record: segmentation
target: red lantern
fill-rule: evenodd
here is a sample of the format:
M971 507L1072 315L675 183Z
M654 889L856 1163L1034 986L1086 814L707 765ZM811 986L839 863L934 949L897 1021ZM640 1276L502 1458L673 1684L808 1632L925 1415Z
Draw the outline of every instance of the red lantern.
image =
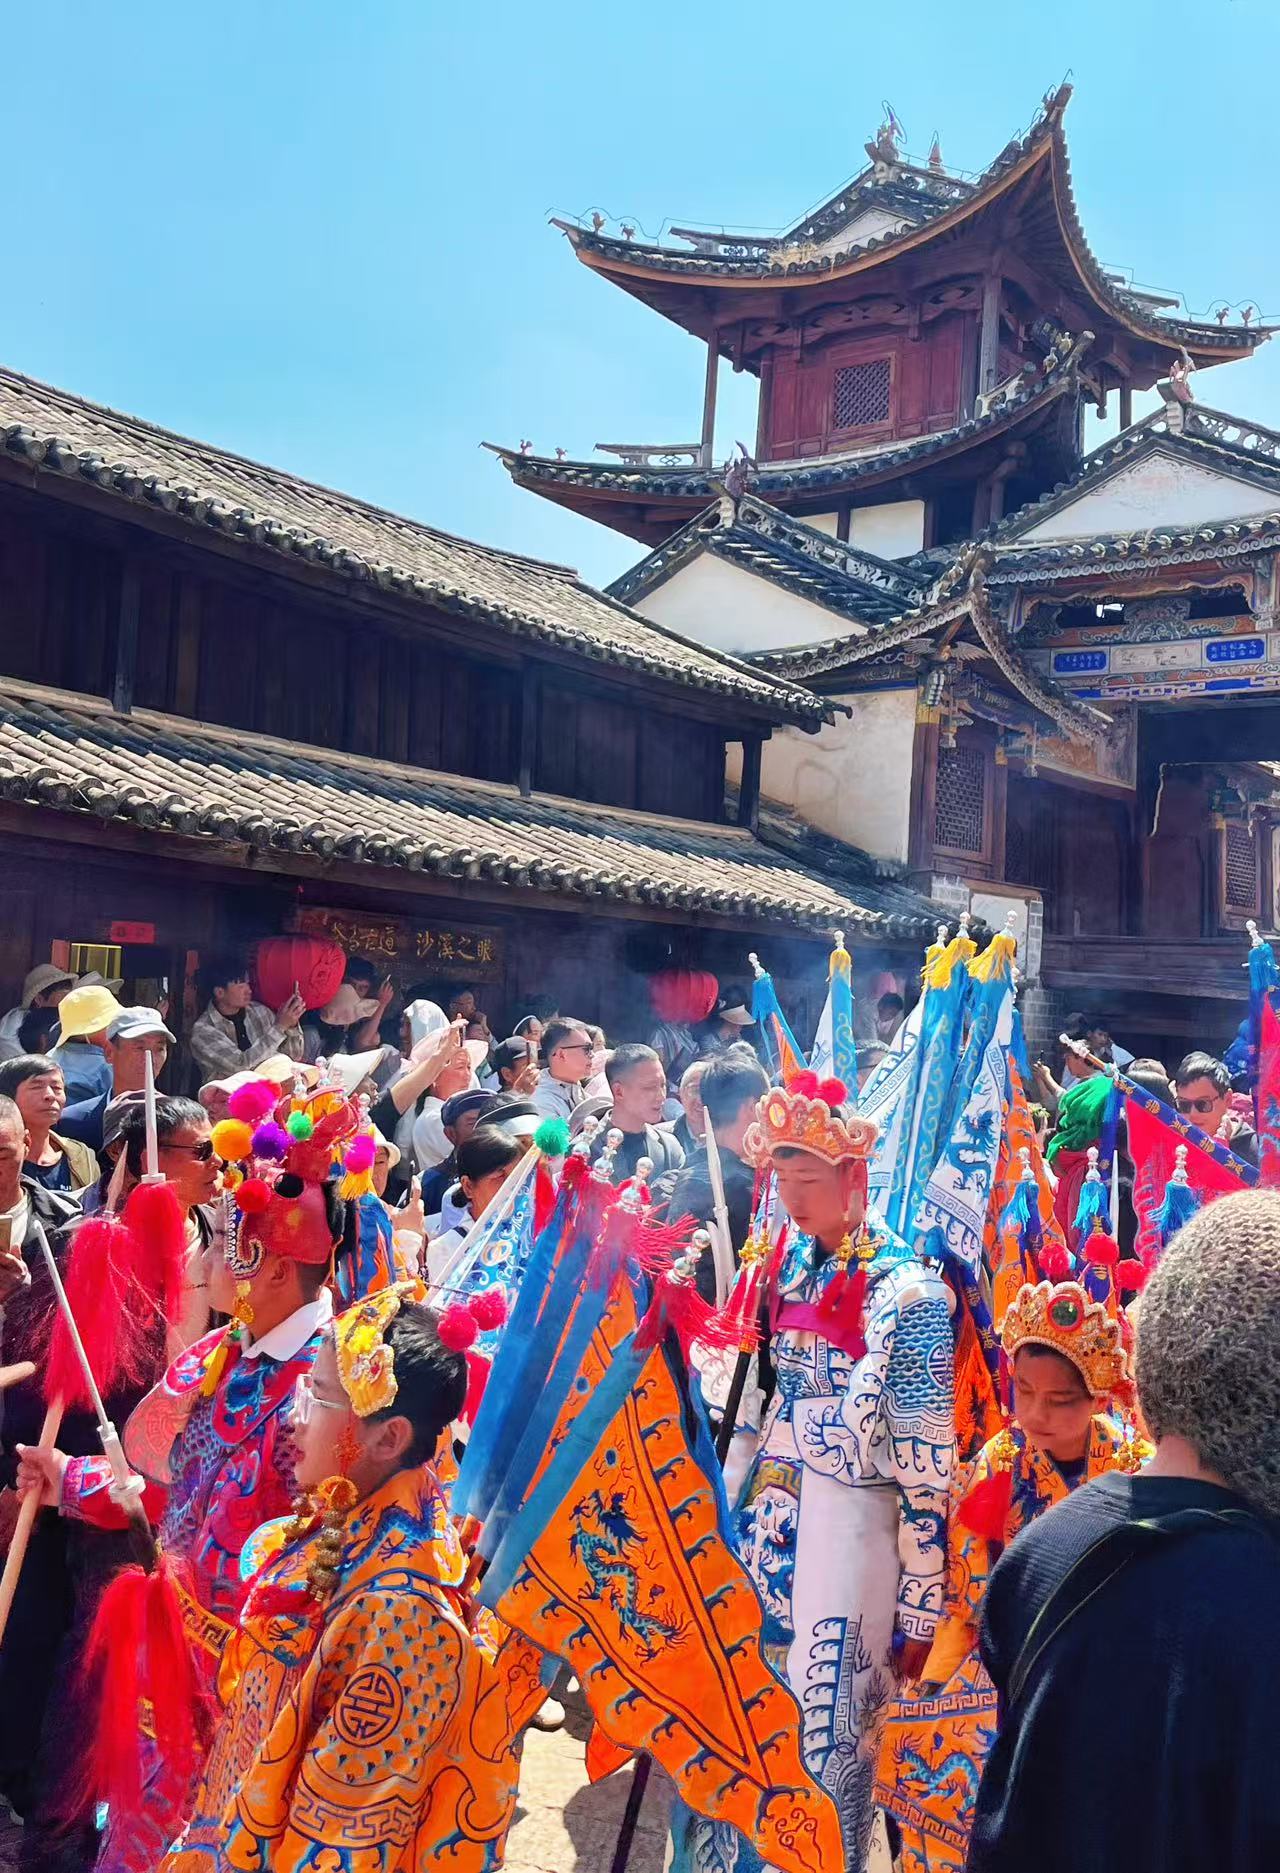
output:
M714 1007L719 993L719 982L711 972L686 970L668 970L655 975L650 982L651 1005L660 1022L687 1025L706 1019Z
M312 935L284 935L265 939L258 944L254 961L255 992L260 1000L273 1010L280 1008L292 994L296 984L307 1009L313 1011L324 1007L335 995L344 977L347 961L346 953L336 941Z

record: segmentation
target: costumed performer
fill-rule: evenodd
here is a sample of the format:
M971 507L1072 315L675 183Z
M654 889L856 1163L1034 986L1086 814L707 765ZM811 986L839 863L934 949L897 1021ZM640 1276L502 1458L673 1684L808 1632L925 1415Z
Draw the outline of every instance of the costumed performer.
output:
M541 1698L536 1649L508 1639L495 1665L487 1622L474 1632L463 1590L466 1562L430 1461L442 1433L463 1407L466 1360L443 1344L419 1282L383 1289L336 1318L311 1372L298 1384L296 1480L305 1495L292 1522L261 1530L246 1553L246 1566L259 1563L220 1677L225 1708L187 1830L161 1864L161 1873L215 1873L252 1867L258 1873L296 1873L321 1867L373 1873L409 1873L446 1864L455 1873L480 1873L499 1864L518 1784L515 1730Z
M881 1752L878 1798L900 1825L902 1873L961 1873L966 1863L974 1800L997 1722L997 1696L978 1654L979 1619L988 1579L1001 1553L1025 1526L1085 1482L1114 1470L1133 1474L1152 1454L1123 1414L1132 1406L1131 1369L1120 1324L1074 1280L1054 1285L1024 1284L1005 1316L1000 1340L1012 1379L1013 1415L1008 1425L989 1441L955 1489L949 1526L947 1580L943 1613L918 1692L904 1694L890 1716Z
M938 1271L889 1231L866 1200L867 1162L877 1128L844 1110L845 1087L804 1071L763 1097L746 1147L760 1168L773 1170L790 1225L772 1299L772 1354L778 1381L737 1511L737 1545L765 1605L765 1652L802 1705L804 1765L837 1803L849 1873L863 1873L874 1817L873 1783L880 1734L896 1678L919 1675L942 1604L945 1510L954 1450L953 1358L950 1295ZM763 1863L721 1826L683 1813L677 1823L676 1867L691 1873L749 1872Z
M207 1335L181 1354L130 1416L122 1438L128 1462L146 1484L144 1502L169 1562L200 1690L209 1698L243 1598L240 1552L258 1525L287 1511L294 1498L292 1418L296 1382L314 1361L334 1312L328 1284L343 1236L346 1208L330 1168L343 1140L356 1134L361 1112L336 1089L320 1089L280 1102L279 1087L255 1081L232 1096L233 1116L213 1129L217 1154L240 1167L240 1181L219 1207L215 1240L208 1257L211 1305L232 1318L229 1327ZM97 1866L109 1873L151 1873L186 1817L200 1764L199 1736L187 1762L169 1756L138 1728L140 1801L115 1800ZM26 1484L40 1483L66 1519L123 1529L127 1519L112 1494L106 1460L26 1450L21 1461ZM133 1684L102 1690L100 1729L126 1722L148 1690L148 1657L134 1660ZM114 1635L129 1630L128 1581L105 1598L95 1631L114 1654L128 1649L114 1644Z

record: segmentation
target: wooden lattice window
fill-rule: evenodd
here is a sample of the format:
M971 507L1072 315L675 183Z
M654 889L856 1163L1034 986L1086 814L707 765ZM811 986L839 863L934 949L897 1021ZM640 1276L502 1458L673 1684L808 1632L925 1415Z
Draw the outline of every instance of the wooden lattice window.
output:
M891 363L887 356L838 368L834 380L832 429L836 430L883 425L890 420L891 388Z
M961 745L953 749L939 749L936 780L934 841L936 845L958 852L983 856L986 849L987 775L988 762L982 747Z
M1240 822L1228 821L1225 830L1224 857L1224 890L1225 906L1228 911L1256 916L1258 909L1258 853L1257 844L1248 827Z

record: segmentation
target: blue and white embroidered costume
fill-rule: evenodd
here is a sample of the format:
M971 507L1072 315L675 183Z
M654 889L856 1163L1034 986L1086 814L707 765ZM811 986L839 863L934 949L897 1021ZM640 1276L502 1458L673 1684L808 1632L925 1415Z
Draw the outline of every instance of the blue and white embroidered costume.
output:
M941 1607L946 1556L945 1519L954 1445L953 1360L949 1293L941 1278L869 1212L867 1229L880 1244L869 1266L864 1312L865 1352L857 1359L825 1339L812 1317L837 1264L804 1235L793 1240L783 1262L773 1351L778 1383L736 1514L739 1548L766 1606L766 1651L802 1704L805 1765L837 1802L849 1873L862 1873L874 1818L872 1793L880 1732L894 1688L890 1654L896 1629L906 1638L930 1641ZM762 1865L742 1838L715 1824L686 1815L673 1864L688 1873L753 1873Z

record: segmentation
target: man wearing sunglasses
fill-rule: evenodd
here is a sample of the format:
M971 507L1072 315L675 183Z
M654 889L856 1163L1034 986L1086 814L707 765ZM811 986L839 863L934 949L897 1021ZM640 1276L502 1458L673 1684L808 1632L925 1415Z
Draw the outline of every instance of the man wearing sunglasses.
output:
M568 1119L583 1098L583 1084L590 1075L593 1042L584 1024L570 1017L560 1017L549 1022L543 1032L541 1048L544 1067L533 1095L533 1101L540 1116Z
M1245 1117L1233 1109L1230 1074L1224 1062L1204 1052L1193 1052L1185 1057L1173 1075L1172 1092L1178 1112L1210 1136L1226 1143L1234 1154L1255 1167L1259 1164L1258 1136Z

